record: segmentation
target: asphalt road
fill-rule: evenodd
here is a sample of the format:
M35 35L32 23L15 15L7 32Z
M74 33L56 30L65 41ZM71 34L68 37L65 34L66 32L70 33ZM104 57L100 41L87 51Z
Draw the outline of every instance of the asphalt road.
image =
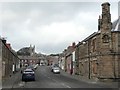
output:
M99 85L92 83L87 83L82 81L78 79L76 79L73 77L65 75L62 71L60 74L53 74L50 69L50 67L46 66L40 66L36 69L35 73L36 77L36 80L34 81L23 82L21 81L15 85L14 84L14 88L109 88L103 85Z

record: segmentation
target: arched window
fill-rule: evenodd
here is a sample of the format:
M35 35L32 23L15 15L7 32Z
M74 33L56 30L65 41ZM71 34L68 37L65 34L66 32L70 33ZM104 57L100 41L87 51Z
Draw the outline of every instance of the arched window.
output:
M104 34L102 38L103 42L104 43L108 43L109 41L109 36L105 34L105 36Z
M92 44L93 48L93 52L97 51L96 50L96 39L97 38L93 39Z

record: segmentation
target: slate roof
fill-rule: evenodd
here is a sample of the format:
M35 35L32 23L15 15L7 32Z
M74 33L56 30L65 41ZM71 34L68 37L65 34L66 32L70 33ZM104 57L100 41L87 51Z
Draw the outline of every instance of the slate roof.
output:
M117 20L115 20L112 24L112 31L120 31L120 15Z

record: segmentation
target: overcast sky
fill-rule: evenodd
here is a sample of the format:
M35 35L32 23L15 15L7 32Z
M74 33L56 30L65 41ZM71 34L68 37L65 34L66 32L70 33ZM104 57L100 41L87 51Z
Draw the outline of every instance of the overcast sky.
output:
M1 12L0 13L0 21L1 19L0 25L1 29L0 30L1 34L0 35L3 37L7 37L7 42L12 44L11 45L14 50L18 50L23 47L29 47L31 43L31 45L35 45L36 47L36 52L39 52L47 54L54 53L59 53L61 52L70 45L74 42L78 43L80 41L84 39L92 33L97 31L98 23L98 18L102 11L101 4L103 3L99 2L1 2L0 5ZM112 21L113 21L118 18L118 2L111 2L111 11Z

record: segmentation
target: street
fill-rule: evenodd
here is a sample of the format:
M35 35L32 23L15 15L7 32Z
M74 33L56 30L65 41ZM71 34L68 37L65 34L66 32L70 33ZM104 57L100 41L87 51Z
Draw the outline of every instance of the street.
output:
M13 88L108 88L108 86L96 84L94 83L87 83L75 78L70 75L67 76L67 74L65 74L62 72L59 74L55 74L51 72L50 66L40 66L36 69L35 73L36 77L36 80L34 81L29 81L25 82L21 81L21 78L20 81L13 86Z
M75 2L71 2L72 0L66 0L61 2L61 0L49 2L49 0L46 0L46 2L37 2L34 0L29 1L16 3L16 0L12 0L15 2L0 3L0 7L2 8L2 13L0 13L2 17L2 22L0 25L4 32L1 32L0 37L0 78L2 89L26 89L39 89L45 88L49 89L62 88L72 89L76 88L81 89L79 88L90 89L98 89L120 90L120 44L120 15L118 15L118 8L120 8L120 2L106 2L99 0L100 2L95 3L93 2L79 2L79 0ZM15 34L11 34L11 29L12 31ZM36 2L30 2L34 1Z

